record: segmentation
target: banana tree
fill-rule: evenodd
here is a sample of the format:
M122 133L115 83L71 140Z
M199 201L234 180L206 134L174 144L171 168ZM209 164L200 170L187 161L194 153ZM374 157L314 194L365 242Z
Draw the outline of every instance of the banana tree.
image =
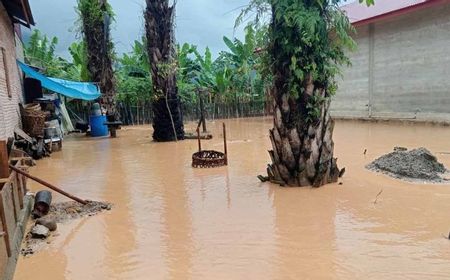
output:
M84 42L73 42L69 47L69 52L72 57L72 68L71 74L74 80L78 80L80 81L87 82L91 81L90 75L88 67L88 59L87 55L86 46Z
M25 46L24 50L26 62L33 66L41 68L44 74L49 76L61 78L68 78L67 69L70 65L67 61L57 56L55 52L58 42L58 38L56 37L49 38L47 35L43 34L36 28L31 35L29 42Z
M248 25L245 29L245 40L242 42L241 40L237 39L232 40L225 36L223 39L229 50L224 52L221 54L223 58L234 72L233 80L234 88L233 92L234 94L234 101L236 105L236 116L239 116L239 110L240 98L244 98L245 101L254 101L254 98L264 94L261 92L256 92L254 87L256 82L263 78L257 70L257 64L259 63L260 59L258 55L255 51L258 47L257 33L259 35L252 25Z
M177 73L177 83L179 91L179 95L183 103L193 107L197 105L198 99L196 92L198 85L196 84L196 80L198 73L201 69L199 62L195 58L195 54L197 50L196 46L186 43L181 46L179 44L177 47L178 70Z

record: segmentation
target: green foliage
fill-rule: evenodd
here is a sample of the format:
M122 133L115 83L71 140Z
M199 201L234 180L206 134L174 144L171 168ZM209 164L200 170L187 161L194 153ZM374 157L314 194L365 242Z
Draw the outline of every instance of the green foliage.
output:
M95 0L77 0L77 5L76 10L78 13L80 21L78 23L81 28L82 25L97 26L99 24L103 24L104 20L104 12L101 1ZM114 18L114 13L110 4L105 1L106 9L105 9L110 18Z
M76 77L77 80L86 82L91 81L91 80L89 72L87 65L88 61L87 56L87 52L86 47L84 42L74 42L70 45L69 49L69 53L71 54L73 62L72 73L71 73L74 78Z
M119 68L117 72L117 77L118 91L117 100L129 104L137 104L152 100L153 96L151 89L152 87L150 76L149 61L147 58L147 53L145 49L145 40L139 41L135 40L131 53L125 54L118 60L119 64Z
M72 56L73 61L71 62L56 55L55 50L57 46L58 40L55 36L50 40L46 35L41 33L38 29L34 29L32 34L28 43L24 49L26 62L31 65L40 68L43 74L52 77L78 81L90 81L87 71L87 63L83 44L75 42L69 47L69 51Z
M375 3L375 1L373 0L359 0L359 3L366 3L368 6L376 4Z
M29 41L29 43L25 46L24 50L27 63L31 64L33 66L43 69L46 75L55 76L60 76L66 74L60 72L64 72L64 61L55 55L55 50L58 43L58 38L54 37L50 39L44 34L41 33L38 29L34 29Z
M90 77L93 82L96 82L102 94L100 101L105 107L109 114L116 115L115 96L117 91L116 86L116 79L113 67L115 62L114 45L110 37L110 27L111 23L114 19L114 14L111 7L106 0L77 0L77 4L76 9L79 16L78 21L79 29L82 35L84 46L81 50L86 52L87 69ZM82 72L86 69L80 69L80 74L86 75Z
M245 37L241 40L234 38L222 37L227 50L214 59L208 47L204 53L200 53L196 46L187 43L177 46L177 63L166 68L177 71L177 84L182 103L194 107L198 105L198 89L208 92L207 104L216 102L233 103L265 100L267 89L272 88L275 73L274 68L284 64L287 71L286 79L289 92L296 96L303 94L303 85L309 74L316 83L326 87L330 95L336 91L336 85L333 78L339 74L339 66L348 62L344 52L346 48L352 48L354 44L350 36L352 29L347 17L339 10L338 0L252 0L237 20L235 24L242 24L251 13L256 18L245 29ZM28 63L44 69L46 75L74 80L85 81L91 80L87 65L88 57L86 42L74 42L69 49L73 61L67 61L55 55L55 50L58 42L57 38L49 38L35 29L25 50ZM124 54L117 58L116 69L118 101L130 104L143 104L156 98L151 85L149 60L147 55L145 38L134 42L131 53ZM104 25L104 13L99 1L85 0L77 0L77 10L80 16L80 29L83 22L90 26ZM307 102L308 116L312 121L321 113L317 109L324 100L316 95ZM271 16L283 23L274 29L269 26ZM110 19L114 17L111 7L107 4L106 12ZM373 0L367 0L366 4L373 4ZM274 41L281 42L276 46L272 45Z
M226 37L223 38L224 43L229 49L220 53L218 58L213 60L211 52L207 47L204 53L200 53L196 46L186 44L177 47L178 67L178 76L177 78L179 91L182 101L186 104L190 104L195 105L198 101L198 90L206 91L209 97L207 102L212 102L231 103L236 104L240 102L261 101L265 99L266 88L270 85L270 76L263 64L264 52L255 52L255 49L264 49L267 36L267 28L258 28L250 26L245 28L245 40L233 39Z
M266 67L270 69L275 80L275 86L280 93L287 92L298 100L307 100L305 111L308 119L315 119L320 113L319 107L323 102L322 97L329 98L336 90L335 76L340 73L340 66L350 64L346 54L346 49L352 49L356 46L351 36L354 30L346 15L340 8L340 0L252 0L236 20L236 25L242 23L248 15L256 15L252 22L253 26L269 26L268 39L268 57L265 61ZM373 0L359 0L369 5L373 4ZM312 86L316 91L307 93L307 88ZM315 98L315 95L322 95L323 89L326 94Z

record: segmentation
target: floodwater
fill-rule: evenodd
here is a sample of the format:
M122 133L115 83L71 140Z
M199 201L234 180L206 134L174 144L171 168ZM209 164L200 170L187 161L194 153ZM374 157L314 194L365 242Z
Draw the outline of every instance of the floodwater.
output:
M450 242L446 237L450 229L450 186L411 184L365 170L364 166L375 158L392 150L394 146L416 147L424 146L437 155L440 161L450 167L450 127L398 124L351 122L338 122L335 129L336 155L339 159L339 165L347 170L341 185L333 184L318 189L306 188L283 188L267 183L260 183L256 176L263 173L269 160L267 151L270 147L268 136L271 120L266 117L226 121L228 133L229 167L199 171L190 167L191 156L198 146L195 140L172 143L153 143L150 127L132 127L119 131L117 139L94 139L72 136L65 141L63 150L38 163L32 172L85 199L111 201L115 206L112 211L62 225L46 249L34 255L19 258L15 280L166 279L415 279L450 279ZM204 147L222 151L221 122L208 123L215 136L214 140L202 142ZM65 199L56 195L55 200Z

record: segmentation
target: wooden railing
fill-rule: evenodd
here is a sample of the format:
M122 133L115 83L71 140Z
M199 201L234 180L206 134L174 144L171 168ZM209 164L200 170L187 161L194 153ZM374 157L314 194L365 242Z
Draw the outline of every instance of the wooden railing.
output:
M9 159L4 141L0 141L0 278L10 268L12 260L15 267L15 260L20 249L26 221L26 217L23 218L24 208L29 206L25 204L24 198L27 192L26 183L27 178L13 171L11 173L8 167L10 163L19 168L23 168L23 158L15 158Z

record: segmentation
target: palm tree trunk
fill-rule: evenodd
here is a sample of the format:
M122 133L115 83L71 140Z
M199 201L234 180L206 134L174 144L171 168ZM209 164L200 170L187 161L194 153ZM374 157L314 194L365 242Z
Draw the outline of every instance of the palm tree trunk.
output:
M156 97L152 105L153 113L154 111L153 126L154 130L153 137L154 141L171 141L184 139L184 129L180 103L176 81L173 22L175 10L175 6L169 6L169 0L146 0L147 7L144 13L146 28L146 34L148 46L148 55L150 61L154 95Z
M108 4L106 0L79 0L78 7L82 20L82 30L87 47L88 59L88 68L92 81L98 84L101 92L100 103L106 110L108 115L113 115L118 119L118 114L116 106L116 98L115 100L116 89L114 73L112 65L112 53L113 45L109 37L111 16L107 9ZM102 15L98 16L97 12Z
M330 100L327 86L314 81L311 74L307 75L303 83L297 86L303 89L297 97L292 95L288 89L290 74L289 64L291 59L289 55L281 55L279 51L283 43L283 38L271 42L270 54L274 59L272 69L274 77L273 99L274 115L274 127L270 131L270 138L273 150L269 151L272 162L267 168L268 176L271 181L290 186L312 186L317 187L337 181L340 174L337 164L337 159L333 157L334 145L332 138L334 122L330 116ZM286 27L279 23L285 19L274 18L271 23L272 32L280 32ZM314 109L318 110L316 115L308 105L315 99L324 101L316 103Z
M288 103L295 104L293 99L286 93L275 96L274 112L274 126L270 133L270 139L272 143L273 150L269 151L272 161L267 170L270 180L293 186L311 186L318 187L331 182L336 182L340 172L337 166L337 159L333 157L334 144L332 138L334 123L329 113L330 100L326 101L321 107L321 111L320 118L311 123L295 119L292 115L291 107Z

